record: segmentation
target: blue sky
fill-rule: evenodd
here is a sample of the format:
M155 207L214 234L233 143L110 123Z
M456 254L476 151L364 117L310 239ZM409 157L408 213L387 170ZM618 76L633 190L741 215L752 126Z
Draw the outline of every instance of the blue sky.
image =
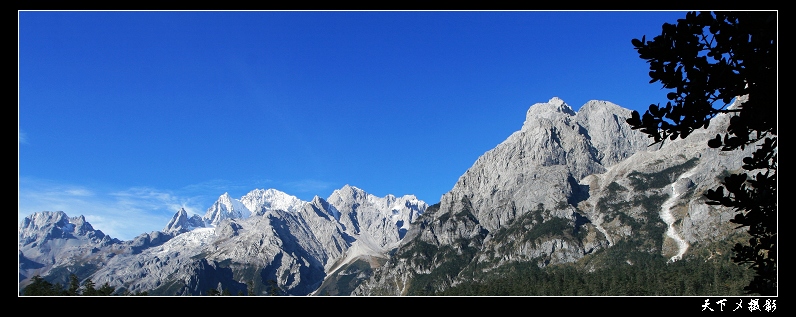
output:
M618 11L326 11L304 12L266 11L19 11L18 28L19 220L39 210L61 210L72 216L84 215L95 228L126 241L141 233L161 230L180 207L201 215L225 191L237 199L256 188L274 188L307 200L327 196L347 183L378 196L411 194L434 204L480 156L520 129L530 106L557 96L577 110L590 99L606 100L642 112L649 104L667 101L659 83L649 84L648 67L631 46L631 39L659 35L662 24L684 17L684 12Z

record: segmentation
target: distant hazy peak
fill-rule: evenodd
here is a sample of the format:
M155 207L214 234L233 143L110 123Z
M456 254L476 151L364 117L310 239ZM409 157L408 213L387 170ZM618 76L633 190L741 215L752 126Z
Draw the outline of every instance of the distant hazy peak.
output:
M41 227L51 224L68 224L69 217L62 211L42 211L40 212L36 212L27 217L20 223L19 228L21 231L24 228L38 229Z

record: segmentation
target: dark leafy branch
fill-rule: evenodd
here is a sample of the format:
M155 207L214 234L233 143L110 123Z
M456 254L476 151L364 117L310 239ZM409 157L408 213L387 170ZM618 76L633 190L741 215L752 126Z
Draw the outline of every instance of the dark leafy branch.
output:
M685 138L696 129L707 128L711 119L720 113L731 113L735 115L731 120L727 133L723 138L719 136L709 145L729 150L744 147L772 134L776 135L777 110L776 105L776 12L690 12L675 24L664 23L661 34L648 41L644 35L641 39L633 39L632 43L641 58L647 60L650 66L650 83L661 82L664 88L674 90L668 93L666 106L651 104L643 116L635 111L627 121L634 129L639 129L654 139L653 144L662 143L667 139ZM729 109L731 102L738 96L748 96L742 107Z
M696 129L708 128L711 120L721 113L731 115L725 135L718 134L706 145L726 151L742 150L751 145L758 147L751 156L744 158L742 167L746 172L730 175L724 178L723 185L705 194L709 204L730 207L739 213L730 221L748 229L749 244L735 244L733 261L751 266L756 272L754 279L744 290L763 295L776 295L777 285L776 265L777 223L777 52L777 11L727 12L690 12L675 24L663 23L662 33L648 42L645 37L631 40L641 59L647 60L650 66L650 83L660 82L669 91L666 105L654 104L642 115L635 111L626 121L634 129L638 129L653 139L652 145L689 136Z

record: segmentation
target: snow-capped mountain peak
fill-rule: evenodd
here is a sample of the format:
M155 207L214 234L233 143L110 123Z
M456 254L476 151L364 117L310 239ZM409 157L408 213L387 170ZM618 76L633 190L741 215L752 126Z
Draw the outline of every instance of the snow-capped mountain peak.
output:
M242 219L247 218L255 214L263 214L272 210L281 210L289 212L298 212L307 202L298 198L275 189L256 189L251 191L239 199L232 198L229 193L225 193L210 207L202 218L207 226L215 226L225 219Z
M238 200L231 197L228 193L224 193L219 198L207 211L203 217L204 222L208 226L215 226L222 221L226 219L235 219L246 218L251 215L251 211Z
M290 212L298 212L306 202L294 196L275 189L255 189L250 192L241 198L240 201L247 209L254 213L263 212L270 210L282 210Z

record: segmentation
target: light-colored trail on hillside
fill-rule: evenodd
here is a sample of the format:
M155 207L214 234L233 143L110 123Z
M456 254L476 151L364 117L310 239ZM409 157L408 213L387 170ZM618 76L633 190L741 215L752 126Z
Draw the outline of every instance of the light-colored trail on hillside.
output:
M662 220L666 223L668 227L666 233L667 236L671 238L676 242L678 249L678 253L669 259L670 262L674 262L681 259L684 254L687 250L689 246L686 240L682 238L675 228L674 224L676 220L672 213L672 208L682 193L677 190L676 184L680 179L687 178L694 174L694 168L681 175L670 185L672 194L664 203L662 206L661 215Z

